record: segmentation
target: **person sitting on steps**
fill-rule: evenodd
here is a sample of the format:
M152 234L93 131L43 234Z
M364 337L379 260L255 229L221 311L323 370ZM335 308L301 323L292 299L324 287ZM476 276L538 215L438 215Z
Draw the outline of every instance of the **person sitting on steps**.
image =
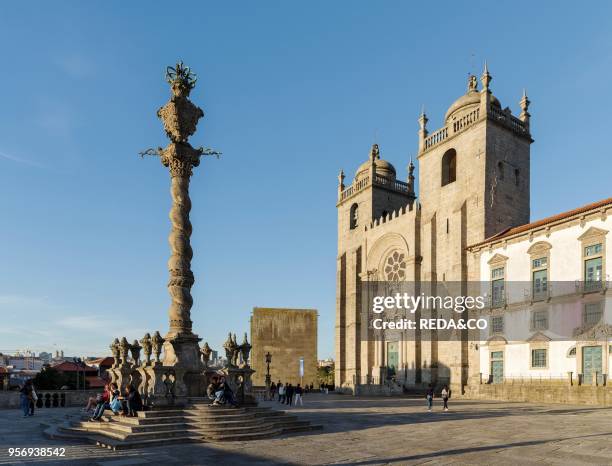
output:
M125 390L126 395L123 404L123 415L130 417L137 417L137 412L142 410L143 406L142 399L138 391L130 383Z

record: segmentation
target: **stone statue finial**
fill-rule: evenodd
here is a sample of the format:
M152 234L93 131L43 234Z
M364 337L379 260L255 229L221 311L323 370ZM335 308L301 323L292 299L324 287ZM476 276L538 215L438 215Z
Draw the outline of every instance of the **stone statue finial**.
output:
M372 145L370 152L370 160L375 160L380 158L379 149L378 143L377 145L376 143Z
M150 360L152 352L152 346L151 337L149 333L146 333L143 338L143 339L140 340L143 350L145 359L145 363L150 363Z
M344 189L344 183L345 175L343 170L341 169L338 176L338 180L339 186L341 190Z
M127 364L128 355L130 347L130 346L125 336L121 339L119 346L121 359L121 363L123 364Z
M152 338L152 350L154 354L155 362L156 363L162 362L160 360L160 356L162 351L163 343L165 342L164 338L162 338L158 331L156 331Z
M142 348L139 344L138 340L136 338L130 346L130 351L135 365L139 365L140 363L140 353Z
M209 363L212 352L212 350L209 345L207 341L205 343L201 349L201 356L205 367L208 367L208 363Z
M119 347L120 343L118 338L115 338L113 342L111 343L110 347L114 360L114 365L117 366L120 364L120 351Z
M468 78L468 92L473 92L477 91L478 83L477 77L474 75L470 74Z

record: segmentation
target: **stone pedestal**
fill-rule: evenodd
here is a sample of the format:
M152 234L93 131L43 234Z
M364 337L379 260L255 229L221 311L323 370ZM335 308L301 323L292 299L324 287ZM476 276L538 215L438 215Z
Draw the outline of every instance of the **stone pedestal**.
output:
M121 393L124 393L125 389L128 384L132 383L132 371L133 369L131 364L123 362L118 365L113 365L110 370L111 374L111 382L116 383Z
M201 340L196 334L177 334L169 333L165 338L163 347L164 351L163 366L174 368L176 379L175 393L177 397L194 396L200 396L202 392L202 373L204 368L200 358L200 350L199 343Z

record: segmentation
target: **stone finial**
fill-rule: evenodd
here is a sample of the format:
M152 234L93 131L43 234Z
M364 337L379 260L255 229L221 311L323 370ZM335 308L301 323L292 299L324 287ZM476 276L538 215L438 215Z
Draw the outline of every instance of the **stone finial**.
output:
M233 365L233 360L234 348L231 331L230 332L226 341L224 342L223 347L225 351L226 354L227 364L230 367L234 366Z
M248 365L249 357L252 346L248 341L247 337L247 333L245 332L242 344L240 345L240 349L242 357L243 365L244 367L248 367Z
M209 363L212 352L212 350L207 342L205 342L205 343L201 349L201 356L205 367L208 367L208 363Z
M425 140L428 135L427 125L428 119L425 112L425 107L423 106L418 120L419 126L418 137L419 135L419 153L423 151L425 147Z
M152 346L151 337L149 333L146 333L142 339L141 338L140 342L142 346L145 359L145 363L149 364L151 356L152 352Z
M524 122L528 125L529 123L530 118L530 114L528 111L531 102L530 101L527 96L526 90L524 88L523 90L523 94L521 99L519 103L521 110L521 112L519 116L519 119Z
M369 156L370 160L373 160L380 159L379 147L376 143L372 145Z
M163 343L165 342L164 338L162 338L159 332L160 331L156 331L152 338L151 343L152 341L152 350L154 354L154 361L157 363L161 362L160 359L161 351L162 353Z
M233 353L232 362L233 366L237 366L238 365L238 361L240 354L240 347L237 342L237 338L235 332L233 335L233 343L232 341L233 349Z
M478 84L478 80L476 76L471 74L469 74L468 79L468 92L477 91Z
M111 343L110 347L114 360L114 365L117 366L120 364L120 351L119 347L120 343L118 338L115 338L113 342Z
M408 182L410 191L414 192L414 181L415 179L414 174L415 166L413 163L413 161L411 157L408 167Z
M344 190L344 183L345 175L342 169L341 169L338 176L339 189L340 191Z
M136 338L130 346L130 352L135 365L139 365L140 363L140 353L142 348L139 344L138 340Z
M423 105L418 119L420 130L426 133L427 132L427 128L426 128L428 120L425 110L425 106Z
M121 341L120 341L119 345L121 360L122 364L126 364L127 362L130 346L129 342L127 341L126 337L122 337Z
M482 92L488 92L490 83L492 81L492 77L489 73L488 66L486 60L485 60L483 73L480 79L483 87Z

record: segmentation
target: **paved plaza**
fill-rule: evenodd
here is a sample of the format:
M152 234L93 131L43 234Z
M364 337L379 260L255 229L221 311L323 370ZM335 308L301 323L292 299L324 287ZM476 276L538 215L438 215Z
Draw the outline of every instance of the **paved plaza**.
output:
M44 438L42 423L60 420L77 409L56 409L40 410L35 417L23 419L17 411L0 410L0 464L91 464L111 466L146 464L213 464L217 465L240 464L343 464L366 465L391 464L493 464L497 465L564 464L612 464L612 408L541 405L487 401L451 400L451 411L444 413L438 401L431 414L426 411L424 400L405 398L355 398L346 396L316 394L305 397L305 406L291 409L303 418L325 425L324 430L258 441L211 444L188 444L139 450L111 451L73 441L55 441ZM10 447L30 447L35 446L66 447L66 458L51 461L47 458L10 459L6 450ZM266 401L263 405L281 406Z

